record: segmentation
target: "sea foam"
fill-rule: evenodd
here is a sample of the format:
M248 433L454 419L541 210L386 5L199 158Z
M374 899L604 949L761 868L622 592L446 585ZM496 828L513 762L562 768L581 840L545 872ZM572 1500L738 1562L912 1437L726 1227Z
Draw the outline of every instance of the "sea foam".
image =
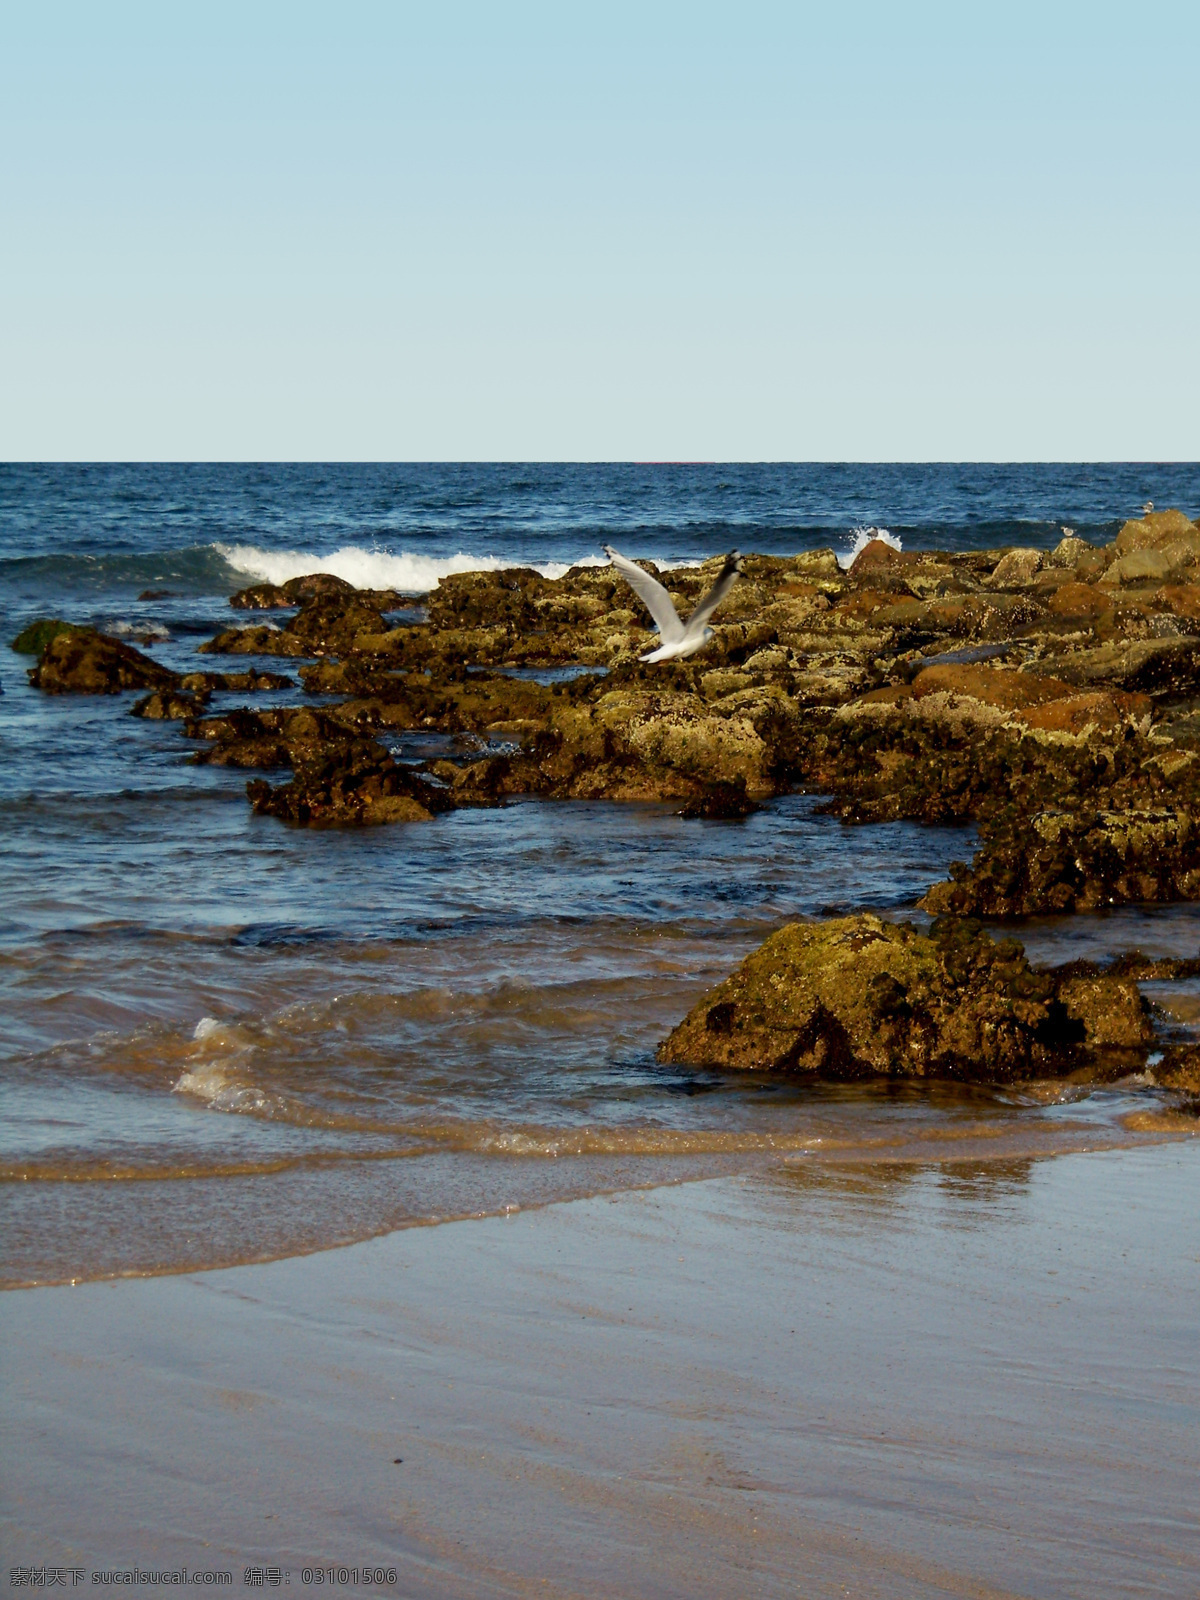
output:
M350 545L325 554L294 550L274 551L247 544L217 545L217 550L231 567L255 581L282 584L290 579L317 572L330 573L362 589L392 589L405 594L424 594L437 587L442 578L454 574L475 571L494 571L520 564L496 555L477 555L463 551L442 558L403 551L396 553ZM545 578L558 578L568 571L571 563L559 561L532 564ZM574 564L582 566L602 566L608 564L603 556L583 556Z
M842 570L849 570L863 550L874 540L878 540L898 551L902 548L902 542L899 536L892 534L889 530L872 526L853 528L850 533L851 544L848 550L838 554L837 561Z

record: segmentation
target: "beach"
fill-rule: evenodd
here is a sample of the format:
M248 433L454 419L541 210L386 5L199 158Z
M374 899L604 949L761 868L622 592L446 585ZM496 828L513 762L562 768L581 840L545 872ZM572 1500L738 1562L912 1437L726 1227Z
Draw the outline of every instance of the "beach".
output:
M1072 1596L1193 1595L1200 1578L1193 1486L1200 1466L1195 1205L1200 1149L1190 1144L1034 1161L809 1170L800 1158L764 1175L699 1182L400 1232L375 1241L267 1266L29 1291L5 1300L6 1564L233 1571L277 1567L295 1591L311 1569L395 1568L396 1583L369 1589L409 1596Z
M22 468L0 471L0 738L0 1052L5 1561L13 1583L159 1590L163 1572L204 1587L359 1588L402 1595L1186 1596L1196 1589L1197 1040L1195 526L1180 513L1121 523L1141 469L984 468ZM609 535L645 557L684 609L736 544L750 553L702 651L682 663L639 661L655 636L595 547ZM873 502L900 509L895 530L865 520Z

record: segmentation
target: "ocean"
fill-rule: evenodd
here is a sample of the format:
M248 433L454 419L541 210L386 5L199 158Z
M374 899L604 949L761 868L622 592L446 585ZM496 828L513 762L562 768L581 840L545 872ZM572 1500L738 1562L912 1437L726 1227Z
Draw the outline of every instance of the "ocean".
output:
M251 814L240 771L190 765L177 725L130 718L131 697L46 697L26 684L28 658L0 649L0 1177L5 1211L3 1283L27 1284L215 1266L301 1253L407 1226L784 1162L885 1161L935 1173L944 1161L1006 1163L1015 1174L1044 1154L1130 1141L1121 1121L1137 1089L1067 1090L1048 1101L981 1090L876 1086L820 1090L660 1067L653 1048L697 998L785 919L859 908L906 917L925 888L973 850L971 830L889 823L852 829L821 813L819 795L785 795L740 824L684 820L669 807L530 801L365 832L303 832ZM9 465L0 467L0 625L5 645L35 616L57 616L156 641L151 653L173 668L196 670L195 646L231 620L227 596L248 583L328 570L359 584L422 593L453 571L526 564L552 576L614 544L631 556L683 564L730 548L783 554L828 545L847 557L866 528L885 529L906 548L1053 547L1067 526L1089 540L1108 538L1146 501L1200 510L1200 469L1193 465ZM1029 952L1044 961L1129 947L1195 955L1194 909L1133 910L1026 929ZM429 736L407 735L396 744L405 760L435 754Z

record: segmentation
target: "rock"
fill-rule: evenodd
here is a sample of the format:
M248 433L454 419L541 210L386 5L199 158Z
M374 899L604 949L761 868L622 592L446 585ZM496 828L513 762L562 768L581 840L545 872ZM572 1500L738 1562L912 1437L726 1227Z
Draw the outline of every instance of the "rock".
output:
M1171 1046L1165 1050L1161 1059L1153 1068L1154 1079L1163 1087L1182 1092L1188 1096L1200 1099L1200 1044Z
M685 803L680 814L684 817L723 821L742 820L760 809L757 803L748 797L744 780L737 782L715 782L708 785L695 797Z
M202 653L262 654L297 657L353 654L359 635L380 635L387 632L382 613L367 595L352 590L348 594L339 590L331 593L322 592L305 599L296 615L282 629L270 624L226 630L199 647Z
M130 712L135 717L153 720L173 720L186 721L201 715L208 698L207 693L172 692L160 690L154 692L135 703Z
M930 935L861 914L812 924L790 924L771 936L729 979L705 996L659 1048L660 1060L702 1067L814 1074L827 1079L850 1080L876 1075L906 1078L946 1077L978 1082L1002 1083L1085 1068L1114 1071L1143 1056L1152 1035L1136 985L1127 979L1071 978L1060 987L1055 974L1033 970L1015 940L995 941L976 924L950 919L935 923Z
M1180 618L1187 622L1200 622L1200 584L1168 586L1159 590L1157 602Z
M41 656L51 640L62 634L76 631L77 626L58 619L41 619L28 625L12 642L11 647L14 652L29 655Z
M850 570L859 580L868 575L877 576L890 572L898 571L915 564L918 558L916 554L897 549L881 538L872 538L863 547L855 558Z
M29 671L30 683L48 693L110 694L130 689L178 689L180 677L130 646L90 629L72 628L56 633L47 643L37 666Z
M288 707L264 711L251 711L240 708L218 715L186 721L184 732L188 738L204 742L205 747L192 757L193 764L258 768L283 768L321 761L328 752L339 750L354 738L352 730L330 712L307 707Z
M1030 583L1043 566L1042 552L1038 549L1017 547L1007 552L997 564L987 581L990 586L1000 588L1020 587Z
M347 581L329 573L315 573L287 580L284 584L260 583L239 591L230 597L229 604L236 609L270 609L296 607L312 597L353 596L382 610L392 609L400 604L401 596L394 590L371 590L357 589Z
M1114 542L1114 549L1118 558L1130 553L1179 542L1189 544L1195 541L1196 547L1200 551L1200 530L1180 510L1173 509L1160 512L1151 512L1140 519L1126 522Z
M1047 565L1059 568L1074 568L1093 549L1087 542L1072 534L1065 535L1047 559Z
M409 768L397 765L383 748L373 741L358 740L318 751L300 760L290 783L273 787L263 780L251 780L246 789L256 814L273 816L300 826L360 826L431 820L434 815L452 809L454 802L447 790L435 787Z
M1154 548L1140 548L1118 558L1107 569L1099 581L1105 585L1160 584L1169 576L1172 570L1172 562L1162 550Z
M137 597L138 602L150 602L173 597L172 592L164 589L145 589Z
M1031 816L1013 811L983 826L980 848L971 867L954 870L954 881L935 884L919 902L931 914L1006 918L1085 911L1144 901L1184 901L1200 899L1200 828L1190 807L1155 810L1044 812Z
M1113 598L1096 587L1075 581L1070 581L1060 586L1047 600L1048 609L1055 616L1070 622L1094 622L1107 612L1112 612Z
M184 691L199 693L213 690L255 692L273 691L295 687L295 680L283 674L251 668L244 672L227 674L219 673L194 673L185 675L181 681L181 687Z
M1188 636L1115 641L1092 649L1074 651L1055 662L1057 674L1068 682L1081 686L1103 684L1119 686L1127 691L1146 694L1158 699L1173 699L1193 696L1200 688L1200 640Z

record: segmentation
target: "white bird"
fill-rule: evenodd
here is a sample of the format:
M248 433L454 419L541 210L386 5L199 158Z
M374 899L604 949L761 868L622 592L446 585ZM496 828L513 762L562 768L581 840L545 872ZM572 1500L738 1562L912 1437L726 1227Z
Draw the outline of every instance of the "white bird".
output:
M1142 509L1143 513L1147 515L1151 514L1154 509L1154 505L1153 501L1148 501L1143 504Z
M744 559L736 549L727 555L722 569L711 589L704 596L685 622L681 621L669 592L654 578L610 546L604 545L605 552L645 605L657 625L661 641L658 648L639 658L645 662L658 662L689 656L702 648L715 633L706 623L743 570Z

